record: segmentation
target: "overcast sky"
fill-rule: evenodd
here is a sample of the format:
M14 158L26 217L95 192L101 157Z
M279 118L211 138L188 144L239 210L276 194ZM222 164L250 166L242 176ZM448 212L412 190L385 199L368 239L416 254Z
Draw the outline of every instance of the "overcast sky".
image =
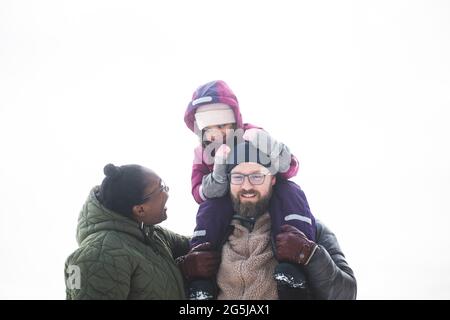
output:
M64 261L77 247L75 236L78 214L91 188L101 182L103 166L111 162L117 165L137 163L155 170L170 187L167 228L186 235L192 234L197 206L190 193L190 174L196 138L184 125L183 115L194 88L213 79L224 79L235 92L239 100L244 121L261 126L289 147L300 161L300 172L294 179L305 191L313 214L334 231L357 278L359 299L450 299L450 1L62 1L23 1L1 0L0 5L0 222L0 299L65 299Z

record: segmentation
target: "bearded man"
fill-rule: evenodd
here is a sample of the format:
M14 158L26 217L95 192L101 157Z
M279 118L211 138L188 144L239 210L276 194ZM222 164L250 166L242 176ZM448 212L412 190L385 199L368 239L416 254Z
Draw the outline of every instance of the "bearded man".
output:
M356 280L352 270L347 263L334 234L318 220L316 220L316 240L311 242L302 232L291 225L286 224L281 227L281 232L274 236L271 229L270 202L274 188L281 183L295 183L289 180L277 179L273 166L261 152L246 141L233 150L234 158L228 168L230 196L235 214L232 221L229 235L222 248L220 265L217 276L218 299L243 299L247 300L270 299L356 299ZM303 287L290 286L285 277L296 277L306 275L307 290Z

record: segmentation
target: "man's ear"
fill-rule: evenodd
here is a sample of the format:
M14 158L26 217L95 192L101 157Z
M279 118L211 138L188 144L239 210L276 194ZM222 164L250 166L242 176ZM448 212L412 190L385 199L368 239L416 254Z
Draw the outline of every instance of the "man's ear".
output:
M271 184L273 187L276 183L276 175L273 175L272 178Z

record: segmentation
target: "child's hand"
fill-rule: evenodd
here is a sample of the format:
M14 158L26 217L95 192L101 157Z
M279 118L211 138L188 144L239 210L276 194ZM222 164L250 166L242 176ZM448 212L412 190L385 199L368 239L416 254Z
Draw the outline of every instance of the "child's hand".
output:
M226 161L228 156L231 151L230 147L225 144L222 144L217 150L215 153L214 164L212 175L215 181L221 184L225 184L228 182Z
M249 141L253 146L271 157L277 157L281 153L282 149L282 144L275 139L270 136L267 132L261 129L255 128L247 129L243 135L243 139Z
M249 142L253 141L257 139L258 133L260 131L264 131L261 129L256 128L252 128L247 130L246 130L243 135L243 139L249 141Z
M222 144L217 150L215 154L215 163L224 164L231 150L229 146L225 144Z

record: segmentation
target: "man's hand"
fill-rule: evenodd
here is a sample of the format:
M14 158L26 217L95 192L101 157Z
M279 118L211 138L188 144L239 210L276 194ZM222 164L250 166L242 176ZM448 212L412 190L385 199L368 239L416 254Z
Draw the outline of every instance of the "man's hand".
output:
M211 278L217 273L220 262L220 256L218 252L211 250L211 244L207 242L198 245L191 249L186 255L179 258L176 261L184 277L188 280L200 278L199 279Z
M296 228L290 225L281 225L281 231L276 237L276 243L277 259L281 261L286 261L302 265L307 265L318 246L315 242L309 240L305 235L305 234Z

